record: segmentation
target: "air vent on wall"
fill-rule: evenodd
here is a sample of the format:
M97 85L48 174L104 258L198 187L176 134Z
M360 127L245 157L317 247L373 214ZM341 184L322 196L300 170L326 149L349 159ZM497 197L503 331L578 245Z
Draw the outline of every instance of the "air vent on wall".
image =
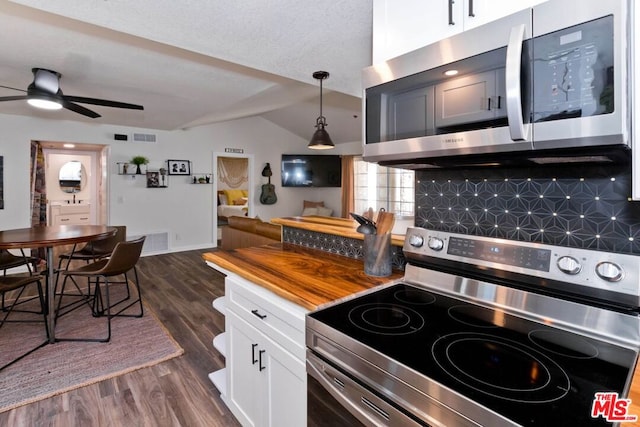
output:
M146 143L155 143L157 142L155 134L134 133L132 138L133 142Z
M127 240L134 240L146 234L146 238L143 247L142 254L145 255L150 254L163 253L168 250L168 243L169 237L168 232L164 231L158 232L148 233L137 235L127 235Z

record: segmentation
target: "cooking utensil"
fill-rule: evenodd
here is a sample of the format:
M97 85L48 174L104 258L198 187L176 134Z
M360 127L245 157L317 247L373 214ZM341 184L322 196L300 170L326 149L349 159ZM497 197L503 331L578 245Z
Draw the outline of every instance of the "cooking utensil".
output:
M349 214L360 224L356 231L363 234L376 234L377 231L375 223L369 219L361 215L353 213Z

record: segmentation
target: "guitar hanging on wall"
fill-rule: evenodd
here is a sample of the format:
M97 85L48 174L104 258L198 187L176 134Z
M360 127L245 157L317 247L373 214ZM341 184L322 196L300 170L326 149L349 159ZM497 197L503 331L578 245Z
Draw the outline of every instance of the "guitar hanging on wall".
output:
M268 177L268 183L262 185L262 191L260 197L260 203L267 205L275 204L277 201L277 197L275 193L275 187L270 181L272 174L269 162L265 164L267 165L263 169L261 176Z

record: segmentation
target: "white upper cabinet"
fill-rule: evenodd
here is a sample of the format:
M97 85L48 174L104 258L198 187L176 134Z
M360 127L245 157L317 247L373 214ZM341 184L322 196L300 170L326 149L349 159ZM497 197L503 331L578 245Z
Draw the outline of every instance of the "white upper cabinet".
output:
M484 24L528 7L541 3L547 0L373 0L373 49L372 56L374 64L387 60L463 31Z
M464 4L464 31L476 27L518 11L546 1L547 0L455 0Z

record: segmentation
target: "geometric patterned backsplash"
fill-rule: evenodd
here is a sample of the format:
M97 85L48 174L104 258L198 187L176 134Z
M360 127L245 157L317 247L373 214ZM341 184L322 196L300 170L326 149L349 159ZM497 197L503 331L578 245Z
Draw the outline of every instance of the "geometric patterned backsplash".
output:
M416 227L473 235L504 238L514 240L621 253L640 254L640 202L631 201L631 178L628 165L582 166L563 164L552 167L518 168L498 168L434 170L416 171Z
M363 240L340 236L330 234L284 226L282 232L283 242L290 243L302 246L356 259L363 259L364 255ZM392 245L391 249L392 267L395 269L404 270L406 261L401 247Z

